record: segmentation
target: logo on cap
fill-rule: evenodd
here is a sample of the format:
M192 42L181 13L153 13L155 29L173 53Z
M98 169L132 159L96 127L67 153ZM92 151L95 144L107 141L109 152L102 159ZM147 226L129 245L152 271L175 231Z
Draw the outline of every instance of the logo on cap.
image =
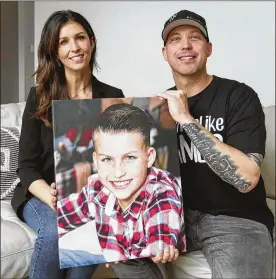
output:
M187 16L186 18L197 22L203 26L204 28L206 26L203 21L192 16Z
M172 16L171 17L169 21L170 22L172 22L177 15L179 13L176 13Z

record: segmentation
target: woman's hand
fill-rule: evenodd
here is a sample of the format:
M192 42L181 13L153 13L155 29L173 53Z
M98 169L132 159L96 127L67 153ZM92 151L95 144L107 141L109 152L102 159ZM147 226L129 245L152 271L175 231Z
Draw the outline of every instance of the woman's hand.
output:
M52 183L50 186L50 197L48 205L49 205L55 212L57 208L57 192L55 183Z
M55 183L53 183L49 186L45 180L41 179L34 181L29 187L29 189L28 189L32 194L43 202L47 204L55 211L56 211L57 197L57 192Z

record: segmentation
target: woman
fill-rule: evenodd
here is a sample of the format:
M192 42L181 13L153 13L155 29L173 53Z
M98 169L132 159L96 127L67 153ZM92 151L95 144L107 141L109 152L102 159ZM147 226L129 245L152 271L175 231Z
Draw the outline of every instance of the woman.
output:
M35 245L30 268L30 278L91 278L97 265L60 270L59 265L57 225L56 214L56 191L54 183L53 133L52 129L51 100L72 99L111 98L124 97L122 90L113 87L97 80L93 73L93 69L97 67L96 58L96 40L94 32L86 19L81 15L72 11L59 11L52 14L44 25L38 50L38 67L35 73L36 77L36 86L31 89L27 100L22 122L21 136L19 146L19 162L18 175L21 181L16 188L12 204L19 217L29 225L38 235ZM67 116L70 118L70 111Z

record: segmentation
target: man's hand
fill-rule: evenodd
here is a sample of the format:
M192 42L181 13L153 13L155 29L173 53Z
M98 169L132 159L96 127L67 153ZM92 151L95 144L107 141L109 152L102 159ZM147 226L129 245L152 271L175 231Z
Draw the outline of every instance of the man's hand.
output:
M187 95L181 90L169 90L162 93L158 93L157 96L160 98L167 100L168 106L169 111L173 119L181 124L189 123L193 118L190 114L188 104Z
M179 254L179 253L178 249L171 245L166 247L165 247L164 251L163 251L157 256L151 258L153 262L157 264L158 263L160 262L165 263L169 261L176 260L178 258Z
M166 100L156 97L152 97L151 99L150 97L149 104L149 109L148 107L149 112L151 112L156 109L162 107L166 102Z

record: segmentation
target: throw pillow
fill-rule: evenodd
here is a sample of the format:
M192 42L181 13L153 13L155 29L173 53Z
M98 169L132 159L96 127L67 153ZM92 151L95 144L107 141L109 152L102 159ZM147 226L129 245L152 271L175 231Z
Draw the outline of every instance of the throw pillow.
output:
M16 171L18 166L19 142L20 132L20 127L1 127L1 172L0 176L1 186L1 199L11 199L13 195L14 190L19 181Z

